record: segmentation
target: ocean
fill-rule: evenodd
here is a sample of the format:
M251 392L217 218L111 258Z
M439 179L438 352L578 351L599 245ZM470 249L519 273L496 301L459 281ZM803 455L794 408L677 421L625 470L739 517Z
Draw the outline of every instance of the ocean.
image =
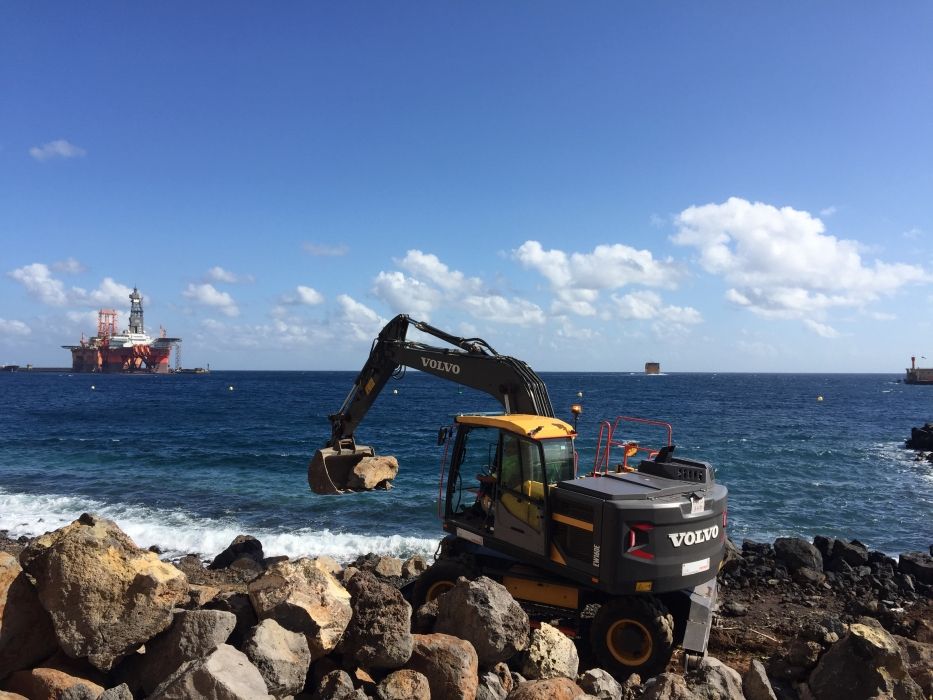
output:
M441 450L436 432L458 412L498 410L498 404L488 396L414 371L389 384L357 432L357 441L399 459L400 471L393 490L340 496L317 496L309 490L306 479L307 461L329 436L328 414L337 410L351 387L355 372L215 372L205 375L115 375L3 373L0 377L0 527L11 537L36 535L68 523L87 510L115 520L140 546L159 545L167 557L191 552L212 558L241 532L260 538L268 555L330 555L344 562L366 552L432 555L442 533L436 513ZM735 374L542 373L558 415L571 422L570 404L582 403L577 445L580 471L592 469L599 421L625 414L670 422L678 455L709 461L730 491L728 534L737 542L819 534L857 539L890 555L928 548L933 541L933 463L914 461L915 453L902 447L912 428L932 419L933 387L903 385L897 375ZM643 444L661 444L663 432L649 426L624 433Z

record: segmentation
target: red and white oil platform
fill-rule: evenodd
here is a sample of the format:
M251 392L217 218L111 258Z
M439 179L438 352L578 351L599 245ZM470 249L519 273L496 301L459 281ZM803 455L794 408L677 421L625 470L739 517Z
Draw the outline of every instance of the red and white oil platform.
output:
M112 309L99 309L97 335L91 338L82 337L78 345L62 345L64 349L70 350L72 354L72 372L133 372L170 373L170 355L173 347L177 348L182 338L167 337L164 329L160 328L160 337L153 338L144 331L142 298L135 286L129 297L131 304L128 329L117 332L117 312Z

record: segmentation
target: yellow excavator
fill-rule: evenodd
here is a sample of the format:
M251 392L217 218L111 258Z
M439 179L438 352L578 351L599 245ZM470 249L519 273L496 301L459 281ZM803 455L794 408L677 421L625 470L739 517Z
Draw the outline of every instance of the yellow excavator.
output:
M645 676L663 671L678 643L689 661L705 654L716 597L716 574L724 556L727 494L708 463L674 456L670 425L624 416L602 422L593 468L582 474L574 442L576 428L555 416L544 382L524 361L498 353L483 339L457 337L401 314L390 321L374 340L370 355L339 411L330 417L332 436L309 464L309 483L313 485L345 473L375 450L355 443L355 431L389 379L410 367L493 395L504 408L499 414L461 414L438 432L438 444L445 448L441 482L443 529L449 534L442 540L435 562L406 592L415 607L450 590L459 576L488 576L503 584L535 620L556 621L566 633L589 644L599 664L621 679L635 672ZM667 442L655 449L622 438L621 432L631 421L664 427ZM406 339L410 327L453 346L445 349Z

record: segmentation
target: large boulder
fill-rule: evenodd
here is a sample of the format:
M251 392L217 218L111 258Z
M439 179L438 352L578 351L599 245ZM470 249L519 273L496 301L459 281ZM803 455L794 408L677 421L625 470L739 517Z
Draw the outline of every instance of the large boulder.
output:
M233 613L236 618L236 624L233 631L227 641L230 645L240 648L248 633L259 621L249 597L246 593L241 593L233 591L225 591L218 594L204 605L204 609L217 610Z
M597 668L589 670L582 674L577 679L577 683L584 692L602 700L620 700L623 693L623 687L614 679L610 673L602 669Z
M925 697L933 697L933 644L918 641L895 635L894 637L900 647L908 673L921 688Z
M684 677L673 673L663 673L647 681L644 686L645 689L640 700L699 700L699 696L695 694L688 688Z
M444 698L448 700L474 700L477 691L478 679L478 658L475 650L469 642L446 634L435 633L426 635L413 635L414 641L413 651L407 667L423 674L428 680L432 698Z
M898 569L902 573L911 575L914 579L927 585L933 585L933 556L923 552L910 552L902 554L899 558Z
M857 541L848 541L839 539L834 541L832 549L832 560L835 562L842 561L855 568L869 564L869 554L867 548Z
M489 578L482 576L472 581L461 577L453 588L438 598L438 612L434 627L435 632L450 634L469 641L476 650L481 668L487 668L506 660L527 647L529 638L529 619L527 614L514 599L505 587Z
M272 618L286 629L304 634L308 642L312 662L333 651L344 632L352 616L349 594L332 575L316 567L311 559L300 559L293 562L281 562L272 566L262 576L248 584L249 595L254 609L260 619Z
M530 643L523 657L520 672L525 678L545 680L559 677L576 678L579 667L579 659L576 647L572 640L555 627L543 622L532 634Z
M689 674L688 679L691 690L697 697L707 700L745 700L742 677L739 673L716 658L707 656L702 659L696 669Z
M574 700L584 695L584 691L570 678L559 677L557 678L530 681L518 684L507 696L508 700Z
M205 658L187 662L161 684L148 696L149 700L190 700L194 698L209 698L213 700L273 700L272 696L268 694L263 677L244 654L231 646L223 644Z
M249 535L238 535L227 548L217 555L208 567L210 569L223 569L228 567L240 558L247 558L260 565L261 568L264 557L262 545L260 541L254 537Z
M757 659L752 659L750 665L749 669L742 678L742 690L745 696L746 700L777 700L776 695L767 676L765 668L761 661Z
M894 639L874 620L868 624L853 624L846 635L823 655L808 679L808 685L816 700L867 700L876 696L895 696L899 698L922 697L922 691L909 676L898 646Z
M371 490L379 488L391 488L390 482L397 476L399 467L397 459L391 456L365 457L356 464L348 473L346 487L354 491L363 490Z
M353 614L337 650L365 668L378 669L394 669L402 667L411 656L413 645L411 630L411 608L398 589L380 581L371 573L363 571L353 577L347 584L346 588L350 595Z
M822 572L823 568L822 556L817 548L806 540L799 538L777 538L774 543L775 558L784 563L791 572L804 567L817 572Z
M10 692L19 694L33 700L56 700L66 693L85 695L95 699L105 691L104 687L88 679L76 676L55 668L40 667L30 670L19 671L11 675L4 685L5 689Z
M130 653L171 624L173 608L187 600L187 578L175 567L161 561L155 553L141 549L112 521L85 514L71 524L34 540L19 556L23 567L36 582L40 603L50 613L60 647L72 657L85 657L100 670L109 670L116 660Z
M172 627L146 643L145 653L132 656L119 666L116 675L127 683L132 690L149 694L170 675L186 662L204 658L228 639L236 624L236 617L232 613L215 610L184 610L176 613Z
M270 693L277 697L295 695L301 691L305 684L311 661L307 640L303 634L286 630L271 618L264 620L251 631L246 640L242 650L253 664L260 672Z
M16 558L5 552L0 552L0 681L13 672L31 667L52 654L58 647L57 641L51 619L40 603L37 592L23 571Z
M431 693L428 680L423 674L412 670L404 669L393 672L380 682L376 691L376 700L431 700Z

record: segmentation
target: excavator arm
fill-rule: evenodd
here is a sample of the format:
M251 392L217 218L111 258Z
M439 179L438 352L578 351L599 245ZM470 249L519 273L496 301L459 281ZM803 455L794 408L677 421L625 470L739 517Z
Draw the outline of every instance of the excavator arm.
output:
M390 378L397 375L401 368L408 367L490 394L501 403L506 413L524 413L553 417L554 413L545 384L527 364L514 358L499 354L484 340L477 338L463 338L451 335L426 323L411 319L406 315L398 315L385 326L374 341L370 354L339 411L331 416L332 434L327 446L336 447L344 440L352 439L354 433ZM456 347L440 348L406 339L410 326Z
M527 364L515 358L499 354L485 341L479 338L462 338L447 333L426 323L414 320L405 315L398 315L383 328L373 343L370 354L338 412L330 416L331 436L323 448L317 451L309 464L308 479L312 489L319 493L339 493L349 471L365 457L374 455L372 448L357 445L354 438L355 431L391 377L396 376L405 368L413 368L455 383L482 391L496 398L502 405L506 413L522 413L553 417L554 413L545 384ZM449 348L441 348L406 339L410 327L454 346Z

